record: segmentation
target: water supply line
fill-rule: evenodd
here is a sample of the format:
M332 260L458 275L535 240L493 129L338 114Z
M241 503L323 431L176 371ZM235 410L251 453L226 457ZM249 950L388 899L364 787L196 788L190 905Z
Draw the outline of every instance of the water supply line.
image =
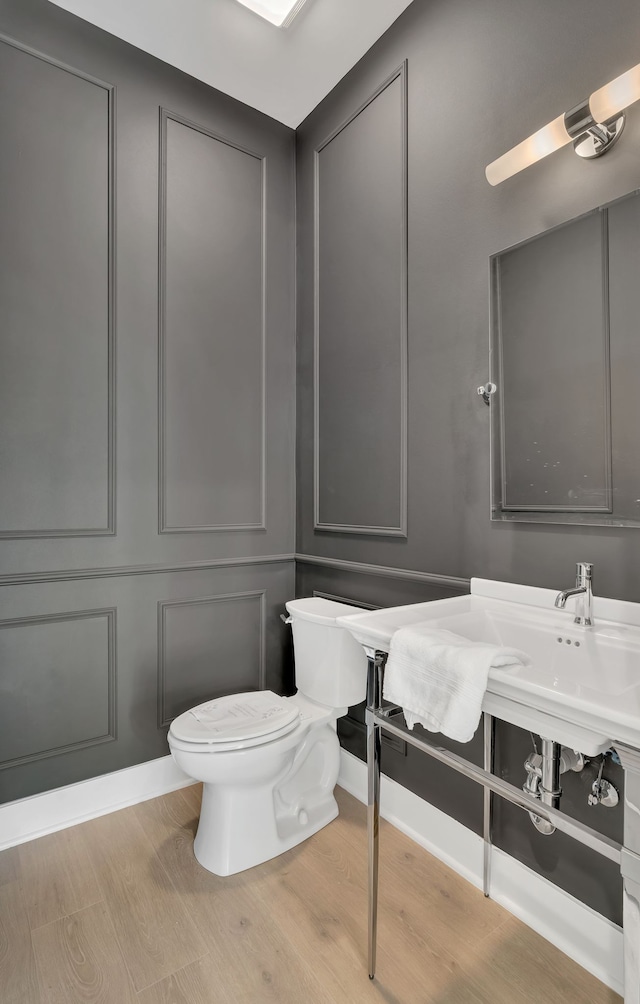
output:
M527 777L522 789L543 803L557 809L559 805L561 795L560 776L568 770L579 772L585 768L585 758L581 753L569 749L551 740L542 738L542 753L538 752L534 740L534 752L524 764ZM556 829L554 824L530 811L529 815L537 830L544 835L551 835Z

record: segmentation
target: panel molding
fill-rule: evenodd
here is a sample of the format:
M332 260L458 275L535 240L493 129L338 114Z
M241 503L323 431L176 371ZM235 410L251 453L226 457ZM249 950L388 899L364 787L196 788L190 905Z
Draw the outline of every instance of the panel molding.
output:
M259 626L260 634L260 648L258 672L258 689L265 689L266 685L266 589L209 595L178 600L158 601L158 652L157 685L158 701L157 714L158 728L165 728L171 724L172 718L167 717L165 697L166 679L166 613L170 608L197 606L232 600L259 600L260 620Z
M162 534L243 531L266 531L266 286L267 258L267 180L266 157L237 143L181 115L161 106L158 175L158 217L159 225L158 250L158 532ZM166 481L166 321L166 252L167 208L167 125L170 120L258 160L261 166L261 395L260 519L258 523L241 524L214 524L175 526L167 524Z
M295 553L231 558L208 559L197 561L99 567L80 569L62 569L0 575L0 587L27 584L86 579L96 579L137 575L160 574L268 564L286 563L295 561Z
M470 578L447 576L440 574L373 564L362 563L340 559L296 553L296 561L304 564L317 565L353 573L414 581L453 588L465 593L470 592Z
M374 604L332 593L320 590L314 589L312 595L315 597L322 598L336 602L357 607L366 610L373 610L380 609L379 605Z
M106 607L93 609L6 619L0 621L0 630L4 629L54 623L69 622L88 619L106 618L108 635L107 667L107 700L108 730L105 734L75 743L53 747L46 750L0 762L0 770L21 766L54 756L58 756L117 740L116 703L117 667L116 627L117 607Z
M459 589L464 592L469 592L471 579L390 566L358 562L335 558L293 552L273 555L209 559L199 561L100 567L80 569L63 569L22 573L10 573L0 576L0 587L38 583L173 573L210 570L238 567L298 562L302 564L318 565L352 573L417 581Z
M354 533L381 536L407 537L408 401L408 121L407 60L404 60L347 119L329 134L314 151L313 181L314 193L314 424L314 529L334 533ZM319 397L320 385L319 362L320 327L320 153L392 84L400 78L401 83L402 177L402 221L400 347L401 351L400 416L401 453L400 460L400 521L398 526L376 526L361 524L339 524L322 522L320 514L320 460Z
M115 277L116 257L116 179L116 87L1 33L0 41L24 53L106 91L107 97L107 139L108 181L107 238L108 242L107 263L107 287L108 307L107 338L107 527L8 531L0 529L0 539L27 539L114 536L116 532L116 464L115 460L116 436L116 293Z

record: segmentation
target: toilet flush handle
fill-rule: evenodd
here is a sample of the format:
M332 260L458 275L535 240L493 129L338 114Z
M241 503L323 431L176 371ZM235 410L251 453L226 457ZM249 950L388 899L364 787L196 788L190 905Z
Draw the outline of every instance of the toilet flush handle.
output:
M280 613L280 619L284 622L282 623L288 624L292 623L292 619L290 616L286 616L284 613Z

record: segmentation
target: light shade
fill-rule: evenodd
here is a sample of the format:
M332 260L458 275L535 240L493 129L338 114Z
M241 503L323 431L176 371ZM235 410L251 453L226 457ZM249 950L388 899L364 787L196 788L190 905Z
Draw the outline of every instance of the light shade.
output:
M566 130L564 122L564 114L560 116L487 166L485 173L490 184L495 186L514 174L535 163L556 150L569 143L571 138Z
M238 0L239 3L248 8L278 27L287 27L307 0Z
M598 90L592 93L589 99L590 110L596 122L606 122L631 104L640 99L640 63Z

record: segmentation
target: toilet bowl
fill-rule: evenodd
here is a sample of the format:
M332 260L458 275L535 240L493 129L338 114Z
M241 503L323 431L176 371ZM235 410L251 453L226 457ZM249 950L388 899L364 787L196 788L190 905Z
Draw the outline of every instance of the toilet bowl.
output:
M203 782L202 808L193 850L197 859L207 870L222 876L245 870L288 850L335 819L339 811L333 793L339 770L339 745L335 722L350 706L364 700L366 689L366 658L361 647L335 621L336 617L358 612L358 608L316 597L286 603L293 629L297 693L285 699L269 691L236 694L205 702L177 717L170 726L168 740L173 760L187 775Z

